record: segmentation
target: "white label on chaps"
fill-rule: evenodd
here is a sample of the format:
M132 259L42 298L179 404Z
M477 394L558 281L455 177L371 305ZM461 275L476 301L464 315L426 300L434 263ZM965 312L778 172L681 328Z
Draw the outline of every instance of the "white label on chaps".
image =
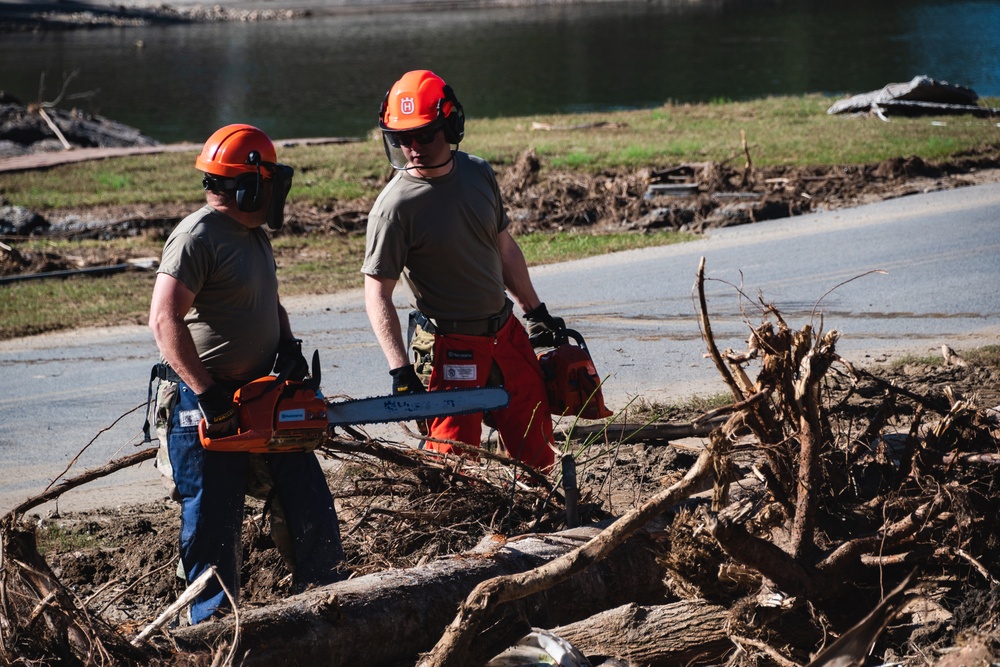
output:
M186 410L184 411L180 411L178 415L179 427L197 427L202 417L202 414L200 410Z
M477 368L475 364L445 364L443 368L444 374L445 381L475 381L477 378Z

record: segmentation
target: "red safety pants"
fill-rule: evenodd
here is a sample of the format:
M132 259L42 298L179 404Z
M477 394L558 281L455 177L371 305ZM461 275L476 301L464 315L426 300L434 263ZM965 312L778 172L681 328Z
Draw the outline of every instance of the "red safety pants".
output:
M541 471L548 471L554 464L552 422L540 367L523 325L512 315L495 336L478 336L455 334L435 334L432 368L428 390L485 387L494 363L503 375L503 385L511 396L508 407L492 412L492 417L500 436L500 440L510 456ZM483 412L429 420L429 434L432 438L457 441L478 446L481 440ZM436 451L461 453L461 449L445 443L428 442L427 447Z

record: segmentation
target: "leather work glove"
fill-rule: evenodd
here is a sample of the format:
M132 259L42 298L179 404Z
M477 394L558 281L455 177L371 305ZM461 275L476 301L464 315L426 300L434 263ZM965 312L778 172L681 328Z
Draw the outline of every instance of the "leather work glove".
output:
M299 381L305 379L309 372L309 365L302 353L302 340L295 338L286 338L279 342L272 373L279 376L283 376L286 380Z
M524 314L524 319L529 340L533 348L544 347L556 347L559 332L566 328L564 318L553 317L549 314L544 303L540 303L538 306Z
M238 427L238 416L232 396L217 384L213 384L205 392L196 395L199 407L206 422L206 434L212 437L223 437L237 433Z
M412 365L407 365L389 371L392 378L392 393L395 395L400 395L418 393L424 393L426 390L416 373Z

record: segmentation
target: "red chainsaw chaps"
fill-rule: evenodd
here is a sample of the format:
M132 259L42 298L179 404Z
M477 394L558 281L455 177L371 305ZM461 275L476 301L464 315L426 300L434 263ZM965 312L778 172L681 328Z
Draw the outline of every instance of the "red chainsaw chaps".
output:
M548 470L554 463L552 424L540 366L521 323L511 316L495 337L452 334L435 336L433 368L429 383L429 390L484 387L493 363L497 364L504 377L504 386L510 395L509 407L491 412L502 443L511 456L539 470ZM457 441L478 446L481 439L483 413L429 419L429 434L432 438ZM428 442L427 447L437 452L462 454L461 449L445 443Z

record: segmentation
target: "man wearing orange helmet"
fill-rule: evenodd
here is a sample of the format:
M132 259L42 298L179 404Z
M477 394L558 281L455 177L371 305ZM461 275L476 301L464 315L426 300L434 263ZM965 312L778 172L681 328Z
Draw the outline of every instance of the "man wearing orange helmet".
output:
M522 311L534 341L540 345L565 323L550 316L534 290L521 249L508 231L509 222L493 170L485 160L457 150L464 135L464 112L450 86L432 71L418 70L406 73L387 93L379 114L385 152L397 173L379 196L368 217L366 254L361 271L365 274L365 298L368 317L388 363L395 393L424 391L423 376L430 391L503 384L512 396L509 407L490 414L506 450L514 457L540 470L550 470L554 461L552 426L541 370L524 327L512 313L512 297ZM433 419L428 423L429 448L443 452L459 451L445 440L477 445L481 440L483 413ZM401 275L409 287L416 306L410 317L412 360L408 355L391 296Z
M158 458L158 466L169 467L182 508L180 546L183 568L189 583L214 566L233 599L239 595L244 500L252 455L245 453L206 451L200 444L198 424L204 418L208 432L218 437L235 432L237 418L231 395L239 387L278 368L294 379L302 379L309 370L279 298L274 258L265 226L281 227L285 198L291 186L292 168L278 164L274 145L264 132L249 125L238 124L222 127L209 138L194 165L201 171L208 204L179 223L165 243L152 296L149 322L162 357L154 370L159 382L156 405L157 427L167 454ZM297 587L325 583L343 578L337 569L344 558L335 508L326 479L313 452L261 455L290 533L292 568ZM217 614L229 601L215 577L191 605L190 618L194 624Z

